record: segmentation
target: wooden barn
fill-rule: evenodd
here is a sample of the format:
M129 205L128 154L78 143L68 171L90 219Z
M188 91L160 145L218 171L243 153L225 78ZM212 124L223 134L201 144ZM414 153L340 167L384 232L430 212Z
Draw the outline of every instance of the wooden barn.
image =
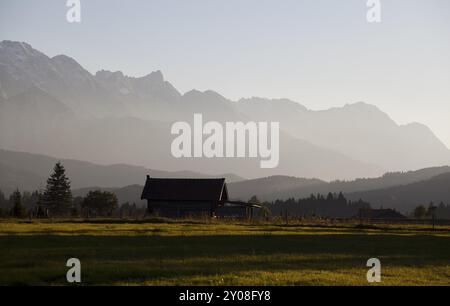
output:
M229 201L228 192L225 179L182 179L160 178L152 178L148 176L140 199L147 200L147 208L149 214L172 218L197 217L223 217L230 216L242 218L250 218L253 214L253 209L255 206L243 202Z

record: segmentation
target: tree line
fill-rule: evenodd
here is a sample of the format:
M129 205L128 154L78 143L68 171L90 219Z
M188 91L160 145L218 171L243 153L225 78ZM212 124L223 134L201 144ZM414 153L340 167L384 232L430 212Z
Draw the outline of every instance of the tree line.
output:
M298 199L291 198L284 200L280 200L278 199L269 203L265 203L265 206L271 210L273 216L288 214L294 217L312 217L335 218L349 218L357 216L361 210L371 209L370 203L366 202L361 199L357 201L351 201L346 199L342 192L338 194L330 193L326 196L319 194L316 195L312 194L308 198Z
M442 202L441 201L439 205L435 205L434 202L430 202L428 206L422 205L417 206L414 211L412 215L414 218L419 219L437 219L435 218L444 219L450 219L450 205L447 205Z
M319 194L315 195L313 194L306 198L300 199L291 198L284 200L277 199L276 201L262 203L271 212L272 216L284 216L287 214L292 217L311 217L334 218L358 218L362 215L366 214L373 209L370 203L362 200L352 201L346 199L342 192L338 194L330 193L326 196ZM408 215L410 218L423 219L442 219L446 220L450 219L450 205L447 205L442 202L437 206L432 202L428 205L418 205L415 210Z

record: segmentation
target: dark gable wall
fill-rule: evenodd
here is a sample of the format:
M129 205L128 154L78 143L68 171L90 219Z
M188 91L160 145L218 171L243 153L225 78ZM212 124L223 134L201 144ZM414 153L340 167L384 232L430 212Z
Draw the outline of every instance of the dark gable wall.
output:
M211 216L212 213L216 213L218 204L217 202L207 201L157 201L151 200L153 201L148 201L149 212L163 217L170 217L175 218L179 217L200 216Z

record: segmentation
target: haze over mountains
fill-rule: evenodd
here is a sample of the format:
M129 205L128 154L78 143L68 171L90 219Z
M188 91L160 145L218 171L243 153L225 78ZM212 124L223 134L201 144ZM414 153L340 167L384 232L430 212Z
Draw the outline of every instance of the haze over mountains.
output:
M290 177L276 176L235 182L231 182L228 186L230 193L236 198L243 199L247 199L254 195L265 201L273 201L277 199L285 200L291 198L305 198L313 194L322 194L343 192L352 200L366 199L364 196L367 191L384 190L393 187L405 186L426 181L442 175L446 175L450 173L450 166L427 168L415 171L386 173L382 176L376 178L358 179L350 181L337 181L327 182L314 179L305 179ZM449 189L449 197L445 197L450 200L450 181L449 183L438 188ZM431 199L434 195L424 191L423 196ZM382 204L382 201L377 201L374 197L370 197L377 203ZM395 198L390 200L399 200Z
M417 205L426 205L431 201L437 204L442 201L446 204L450 203L450 166L421 169L417 171L388 173L378 178L328 182L317 179L277 176L249 180L230 174L218 174L214 177L225 177L227 182L229 194L232 199L245 201L255 195L263 201L285 200L291 198L299 199L307 197L312 194L325 194L329 192L338 193L342 191L348 199L356 201L360 198L370 202L375 208L382 206L386 208L394 208L403 212L411 212ZM61 159L37 154L0 150L0 189L4 194L9 195L17 188L23 191L32 191L44 188L53 166L58 161L62 162L71 181L74 196L85 196L89 191L98 189L112 191L117 195L120 205L127 202L144 205L146 201L141 201L140 197L145 179L147 174L156 177L189 178L208 178L208 175L189 171L167 172L120 164L106 166L75 160Z
M66 159L60 159L43 155L20 152L9 151L0 149L0 190L7 194L11 193L16 189L31 191L45 188L47 178L51 173L54 166L58 161L62 162L71 181L71 187L75 189L87 187L109 188L116 187L121 187L136 184L143 184L147 174L154 177L193 178L207 178L212 177L207 175L195 172L187 171L182 171L172 172L149 169L142 167L119 164L105 166L82 161ZM217 174L213 177L222 177L226 178L227 182L236 182L244 179L232 174Z
M140 78L129 77L120 72L101 71L93 75L73 59L64 55L49 57L25 43L4 41L0 45L0 149L30 152L81 160L104 164L121 164L142 165L147 168L169 171L191 171L214 175L221 173L234 173L242 177L251 178L280 175L315 178L324 180L349 179L360 177L377 177L388 171L411 170L450 164L450 150L425 126L417 123L399 126L386 114L374 106L363 103L350 104L343 107L320 111L312 111L295 102L284 99L274 100L254 98L231 101L212 91L200 92L195 90L182 94L164 78L160 70ZM274 169L259 169L259 159L174 159L170 152L170 145L174 137L169 131L174 121L192 121L194 113L202 113L205 121L279 121L282 132L280 142L280 166Z

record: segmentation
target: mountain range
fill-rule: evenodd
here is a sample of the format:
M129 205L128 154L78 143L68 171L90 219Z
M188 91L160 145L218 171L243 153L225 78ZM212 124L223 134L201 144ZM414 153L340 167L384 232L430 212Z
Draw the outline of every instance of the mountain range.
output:
M104 165L125 163L168 172L189 171L211 175L222 173L234 173L240 177L254 178L278 175L317 178L322 180L353 179L360 177L377 177L386 172L411 170L450 164L450 150L425 126L418 123L398 125L386 114L374 106L361 102L321 111L310 110L296 102L285 99L250 98L232 101L213 91L202 92L195 90L182 94L164 78L160 71L153 72L143 77L129 77L120 72L102 71L92 74L76 61L65 55L50 57L23 42L1 41L0 46L0 148L16 151L29 152L87 161ZM195 113L202 113L205 121L280 121L280 166L274 169L260 169L258 159L175 159L169 151L173 136L170 132L172 123L180 120L191 122Z
M356 201L362 199L369 202L375 207L394 208L403 212L410 212L419 205L426 205L431 201L437 204L441 202L450 204L450 166L423 169L416 171L388 173L378 178L326 182L322 180L284 176L275 176L248 180L232 174L218 174L213 177L226 177L229 195L232 199L245 201L256 195L261 201L268 201L304 198L312 194L322 194L343 192L348 199ZM140 198L147 173L153 177L190 178L209 178L209 175L188 171L168 172L121 164L105 166L83 161L64 159L29 153L0 150L0 190L7 195L12 193L16 189L31 191L44 188L47 179L50 174L55 163L59 161L65 166L67 175L70 178L74 196L84 196L91 190L105 190L113 192L117 195L120 204L127 202L142 205L146 204Z

